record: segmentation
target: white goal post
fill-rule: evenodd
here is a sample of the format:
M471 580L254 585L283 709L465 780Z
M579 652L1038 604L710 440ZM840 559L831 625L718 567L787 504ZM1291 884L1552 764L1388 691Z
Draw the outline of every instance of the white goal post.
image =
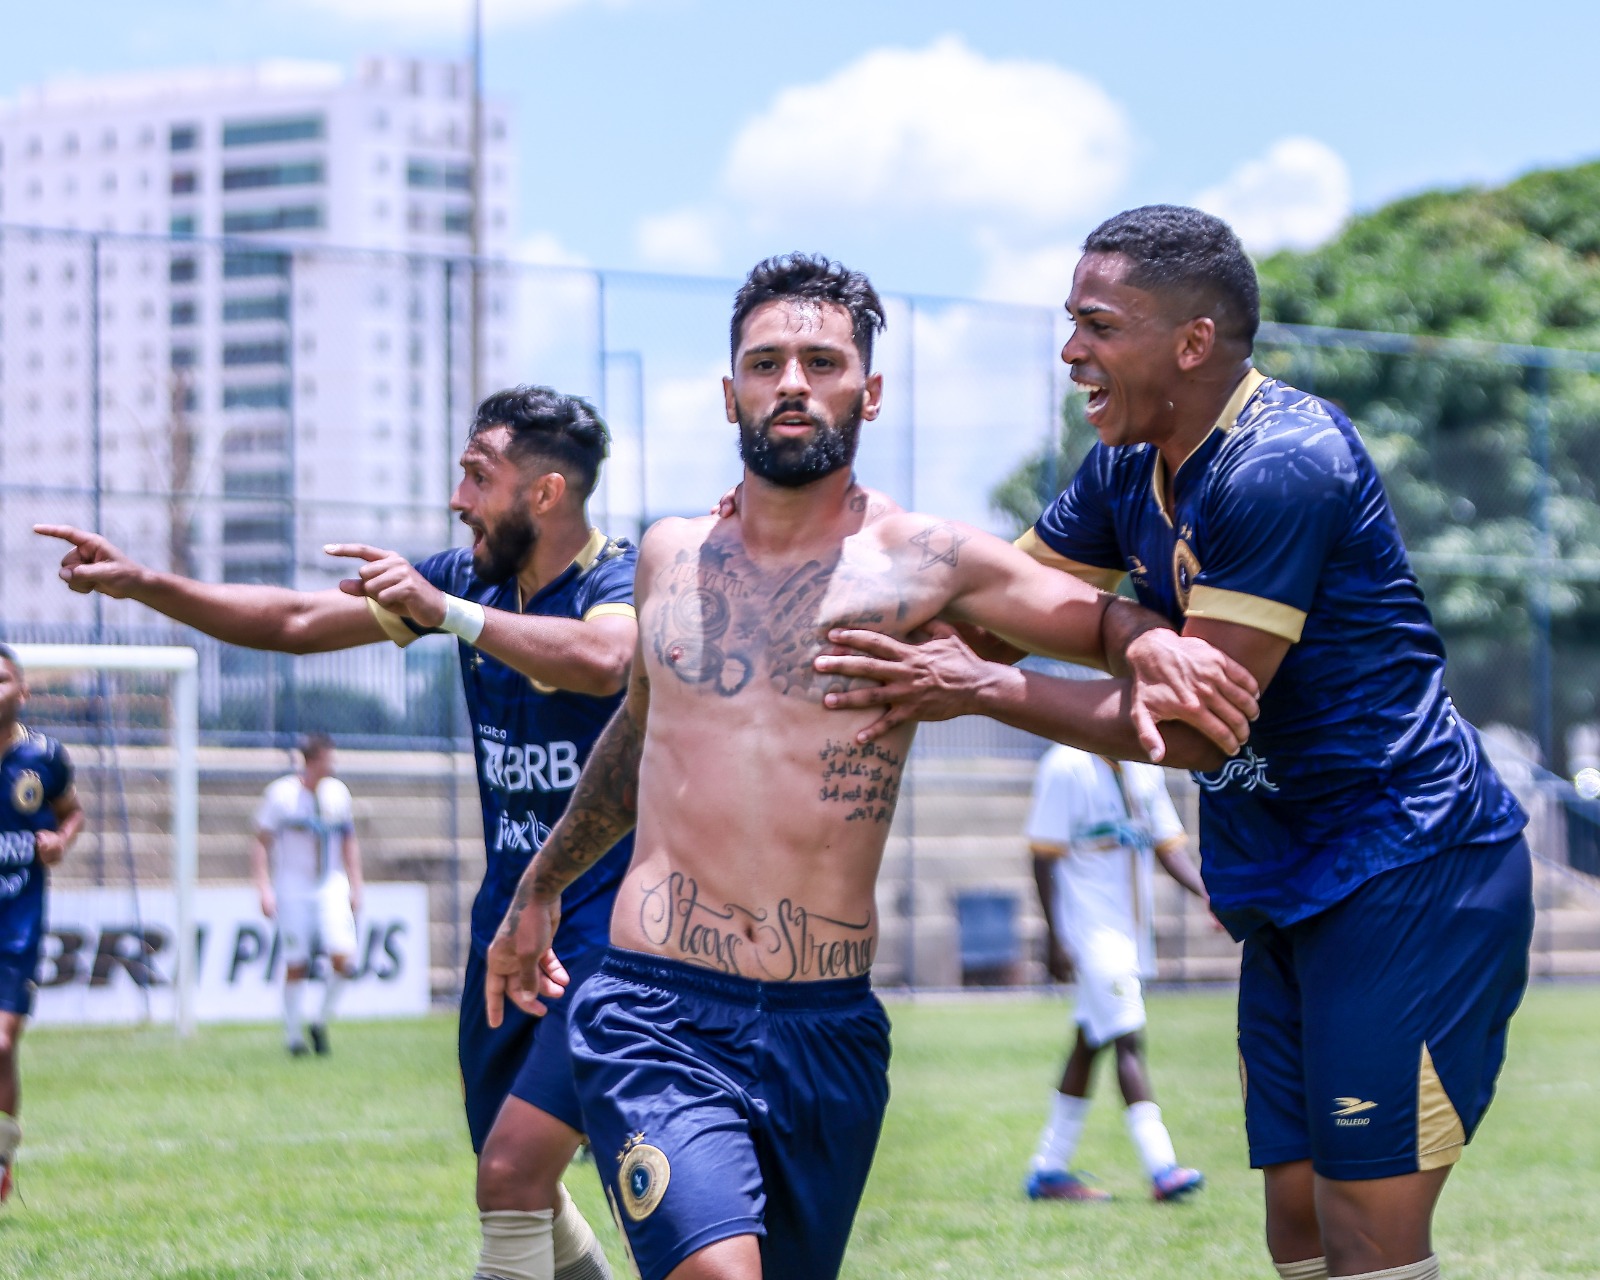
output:
M168 673L173 677L173 739L176 754L172 810L177 943L174 951L175 1027L181 1037L194 1032L196 975L194 891L198 872L198 654L193 648L178 646L16 644L10 645L24 671L90 671Z

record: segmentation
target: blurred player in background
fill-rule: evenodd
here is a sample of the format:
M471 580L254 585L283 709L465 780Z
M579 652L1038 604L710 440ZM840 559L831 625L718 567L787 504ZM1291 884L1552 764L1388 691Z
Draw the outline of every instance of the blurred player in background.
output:
M1244 946L1239 998L1239 1050L1251 1165L1264 1170L1267 1247L1285 1280L1431 1280L1440 1273L1431 1238L1432 1215L1447 1177L1488 1109L1505 1055L1507 1027L1526 986L1533 911L1526 816L1445 690L1445 656L1375 465L1350 420L1334 405L1258 372L1251 361L1260 301L1255 269L1229 226L1197 209L1155 205L1115 215L1089 235L1065 306L1076 326L1061 355L1087 396L1085 415L1100 441L1020 544L1040 561L1108 588L1128 575L1141 602L1244 664L1264 691L1249 744L1229 757L1174 724L1166 760L1194 768L1201 791L1201 865L1212 911ZM895 703L874 731L887 732L905 716L980 713L1051 738L1073 725L1048 684L1027 672L982 661L956 636L912 650L859 631L851 635L873 658L831 659L844 674L873 676L880 686L840 696L841 707Z
M330 1053L328 1030L344 983L352 976L357 942L356 921L362 894L361 858L354 827L352 798L347 786L336 777L334 742L325 734L311 734L300 743L301 770L276 780L266 788L255 818L257 836L251 851L252 876L259 893L263 915L276 922L284 963L284 1021L287 1050L295 1057L307 1053L302 1014L303 988L315 954L325 954L328 964L321 1007L308 1032L317 1055Z
M59 863L82 828L84 816L73 786L71 762L60 742L22 726L18 717L28 695L25 677L13 651L0 644L0 1203L8 1198L12 1185L12 1164L20 1141L18 1047L26 1017L32 1012L35 973L44 925L44 897L49 868Z
M463 473L450 505L473 533L472 547L442 551L413 565L397 553L357 544L328 547L330 553L362 560L358 575L330 591L304 592L277 587L203 583L140 566L97 535L61 526L37 526L37 532L71 541L60 575L72 589L133 599L224 641L261 649L311 654L389 640L404 647L422 634L442 631L457 637L465 697L472 727L487 856L484 881L473 904L458 1040L469 1135L479 1157L477 1195L484 1240L477 1275L502 1280L597 1280L610 1275L603 1251L559 1180L583 1138L566 1034L568 999L554 1000L543 1020L514 1011L499 1028L489 1028L484 1013L483 957L523 870L562 812L595 739L619 703L637 634L632 598L635 549L589 526L586 506L610 443L605 425L587 402L543 387L517 387L481 402L460 460ZM626 838L566 900L559 944L574 990L598 963L606 944L612 903L632 846Z
M1153 862L1157 860L1182 887L1204 900L1206 893L1187 851L1187 839L1158 766L1124 763L1058 744L1045 752L1036 775L1027 832L1045 921L1051 975L1061 981L1075 971L1077 1034L1024 1186L1029 1198L1086 1201L1109 1200L1108 1192L1088 1185L1070 1169L1088 1111L1093 1069L1102 1049L1113 1048L1128 1130L1159 1200L1175 1200L1202 1187L1200 1172L1180 1166L1148 1078L1140 1033L1146 1024L1141 980L1156 973L1153 919Z

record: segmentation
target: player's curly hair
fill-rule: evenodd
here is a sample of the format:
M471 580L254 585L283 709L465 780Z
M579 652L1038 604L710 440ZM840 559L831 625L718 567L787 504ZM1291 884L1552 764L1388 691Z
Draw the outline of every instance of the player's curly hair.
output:
M595 487L601 464L608 455L610 439L608 428L592 404L581 397L565 394L546 386L520 385L488 395L479 405L468 438L497 427L509 428L512 437L506 453L521 466L534 461L561 471L581 498L586 499Z
M1255 270L1235 232L1221 219L1189 206L1150 205L1118 213L1091 232L1084 244L1085 253L1116 253L1128 257L1134 265L1125 282L1135 287L1180 301L1195 315L1209 315L1221 336L1252 345L1259 325L1259 290Z
M851 317L853 339L865 367L870 370L874 335L885 328L884 306L866 275L822 256L794 252L765 259L753 267L735 298L730 328L731 357L736 360L744 321L756 308L775 299L796 298L833 303L845 309Z

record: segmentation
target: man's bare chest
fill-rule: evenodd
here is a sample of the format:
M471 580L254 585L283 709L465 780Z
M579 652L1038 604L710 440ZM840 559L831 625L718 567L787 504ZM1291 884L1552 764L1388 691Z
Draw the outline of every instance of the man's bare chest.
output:
M707 545L678 555L656 578L642 621L642 636L653 679L725 699L760 690L817 701L827 692L847 685L815 671L812 660L828 647L827 634L832 628L856 627L904 637L937 609L917 583L907 583L888 554L859 551L783 565L757 565L739 550Z

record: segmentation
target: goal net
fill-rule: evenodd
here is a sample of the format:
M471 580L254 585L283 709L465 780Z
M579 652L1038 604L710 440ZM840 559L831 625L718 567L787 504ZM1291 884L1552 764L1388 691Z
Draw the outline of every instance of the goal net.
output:
M180 1035L189 1035L195 1026L197 966L204 941L196 929L194 904L198 857L198 661L195 649L178 646L16 644L12 646L26 675L31 695L21 714L22 723L62 741L73 761L77 791L87 819L82 834L64 861L52 871L34 1017L41 1022L172 1022Z

